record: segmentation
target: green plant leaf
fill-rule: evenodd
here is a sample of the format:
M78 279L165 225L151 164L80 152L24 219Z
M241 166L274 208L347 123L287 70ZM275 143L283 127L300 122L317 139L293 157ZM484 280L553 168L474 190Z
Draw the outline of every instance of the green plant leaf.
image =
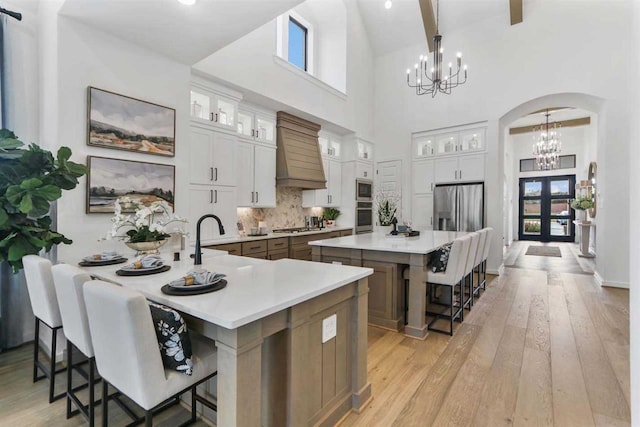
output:
M7 138L0 138L0 150L4 151L9 150L14 150L20 147L24 146L24 143L16 138L9 137Z
M26 179L21 182L20 187L21 189L26 190L32 190L37 188L43 185L43 183L40 179L36 178L29 178L31 179Z
M11 240L17 236L17 233L13 232L12 232L1 240L0 241L0 248L3 248L7 246L11 241Z
M33 208L33 202L30 194L25 194L27 195L24 195L20 203L19 207L20 211L28 215Z
M5 209L0 206L0 228L4 226L9 220L9 216L6 211Z
M69 159L70 158L72 153L70 149L68 147L64 146L60 147L57 153L57 159L59 163L66 163Z
M37 190L37 194L42 197L49 201L53 201L59 199L62 194L61 189L53 185L45 185Z
M28 214L32 217L36 218L45 215L49 212L50 206L50 202L46 199L41 197L33 198L33 206L31 210Z
M7 257L8 261L16 261L22 259L23 256L31 254L36 254L40 249L34 247L22 236L17 236L14 240L12 245L9 248L8 255Z

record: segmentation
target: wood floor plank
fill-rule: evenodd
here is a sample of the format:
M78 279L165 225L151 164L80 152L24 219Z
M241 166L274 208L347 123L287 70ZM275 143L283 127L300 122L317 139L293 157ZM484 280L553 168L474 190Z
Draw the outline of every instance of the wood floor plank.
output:
M630 421L630 412L629 405L618 381L599 335L574 280L572 275L565 275L563 288L567 298L567 304L582 368L589 400L594 413L623 420Z
M576 427L589 427L594 425L592 412L587 393L582 371L581 364L576 346L563 288L559 286L549 286L550 349L551 359L551 370L553 382L553 407L555 424L559 426Z
M437 415L447 394L449 387L455 378L461 366L464 362L481 329L476 325L463 324L458 330L447 348L442 354L438 361L438 369L431 369L428 375L406 404L400 414L394 421L393 426L433 425L433 421Z

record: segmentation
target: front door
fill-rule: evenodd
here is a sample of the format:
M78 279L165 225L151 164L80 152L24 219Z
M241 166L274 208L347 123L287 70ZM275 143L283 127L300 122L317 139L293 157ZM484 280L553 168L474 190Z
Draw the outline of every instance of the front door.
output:
M574 219L574 212L570 207L570 203L575 195L575 175L565 175L548 177L520 178L520 189L519 240L533 240L546 242L555 241L573 242L575 240Z

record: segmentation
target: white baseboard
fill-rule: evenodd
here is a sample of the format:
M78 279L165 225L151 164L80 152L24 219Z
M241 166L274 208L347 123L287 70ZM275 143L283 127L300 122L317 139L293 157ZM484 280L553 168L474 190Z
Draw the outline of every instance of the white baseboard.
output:
M605 281L602 277L598 272L599 271L594 271L594 277L599 286L604 287L612 287L616 288L629 289L630 287L629 283L625 282L607 281Z

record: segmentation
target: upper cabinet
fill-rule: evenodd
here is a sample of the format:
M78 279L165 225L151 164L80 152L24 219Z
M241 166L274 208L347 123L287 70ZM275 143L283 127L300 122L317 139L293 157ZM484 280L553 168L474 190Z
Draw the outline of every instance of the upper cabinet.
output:
M276 116L241 104L238 110L237 129L238 134L242 137L248 139L272 144L276 143Z
M486 148L485 138L486 134L486 125L465 125L447 129L414 133L412 137L412 154L414 159L416 159L433 156L452 155L469 152L480 151L484 151Z
M225 186L236 186L236 159L237 137L225 133L216 131L205 126L198 126L193 124L190 128L190 140L189 155L190 159L188 172L191 184L195 184Z
M242 207L276 207L276 185L275 181L276 173L276 148L248 142L238 142L237 171L237 206Z
M203 82L195 79L192 83L190 95L190 114L193 121L235 131L236 127L238 110L238 105L241 98L240 94L223 87L214 84L210 82Z
M340 137L336 135L332 134L328 132L320 131L318 141L320 149L322 156L326 156L336 158L341 158L341 151L342 141Z
M341 205L342 185L342 166L340 161L328 157L324 157L322 162L326 181L326 189L306 190L302 191L302 206L306 208L309 207L338 207Z

